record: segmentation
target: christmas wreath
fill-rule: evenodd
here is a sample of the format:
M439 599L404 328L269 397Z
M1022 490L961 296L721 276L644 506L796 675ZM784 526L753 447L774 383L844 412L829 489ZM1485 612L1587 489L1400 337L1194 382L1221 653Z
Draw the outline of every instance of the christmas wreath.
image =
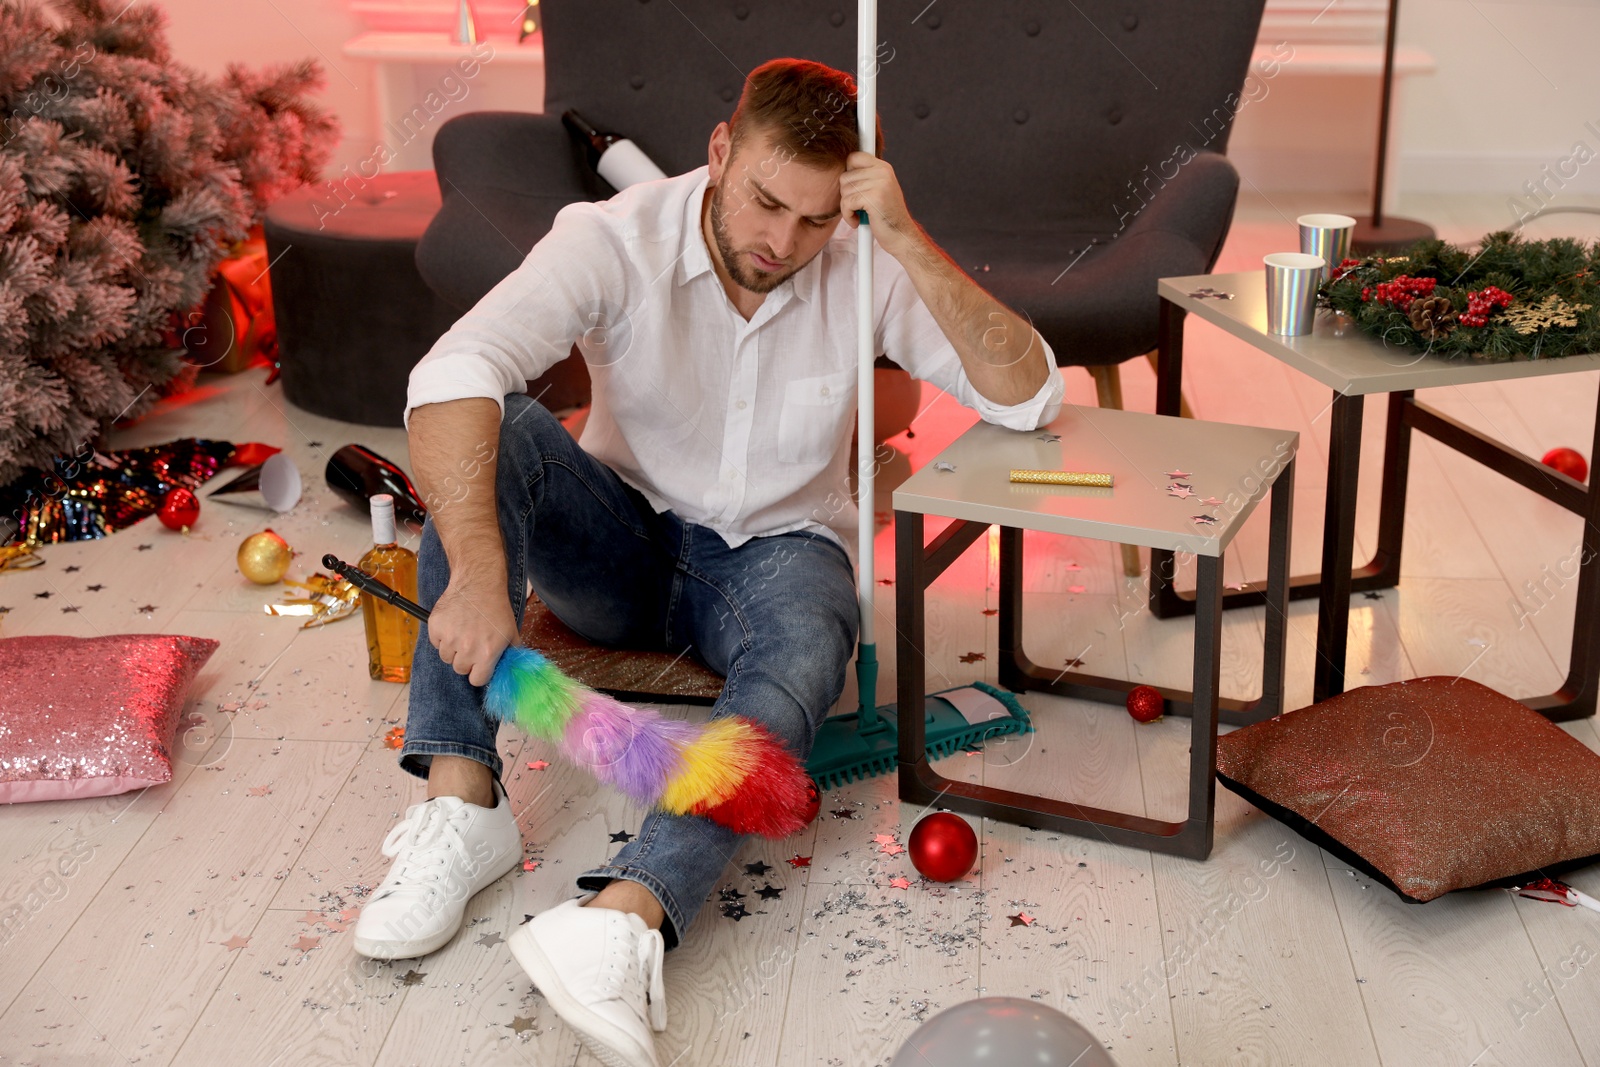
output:
M1495 362L1600 352L1600 240L1589 247L1566 237L1530 243L1507 230L1486 235L1475 252L1436 239L1419 242L1398 255L1345 259L1319 291L1319 304L1351 317L1358 327L1389 344L1419 349L1443 357Z

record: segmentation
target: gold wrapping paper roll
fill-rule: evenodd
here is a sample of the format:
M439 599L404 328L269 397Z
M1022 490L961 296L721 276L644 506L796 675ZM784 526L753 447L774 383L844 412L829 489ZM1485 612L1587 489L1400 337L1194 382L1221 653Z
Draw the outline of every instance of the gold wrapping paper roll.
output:
M1049 470L1013 469L1010 473L1010 482L1037 483L1082 486L1113 487L1113 476L1108 473L1098 473Z

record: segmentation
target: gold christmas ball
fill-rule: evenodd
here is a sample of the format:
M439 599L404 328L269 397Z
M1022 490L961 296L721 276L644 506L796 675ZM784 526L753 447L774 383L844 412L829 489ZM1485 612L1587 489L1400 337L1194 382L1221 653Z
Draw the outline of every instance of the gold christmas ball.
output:
M258 584L269 585L281 580L289 568L293 553L290 547L284 539L269 529L246 538L241 545L237 557L239 570L246 578Z

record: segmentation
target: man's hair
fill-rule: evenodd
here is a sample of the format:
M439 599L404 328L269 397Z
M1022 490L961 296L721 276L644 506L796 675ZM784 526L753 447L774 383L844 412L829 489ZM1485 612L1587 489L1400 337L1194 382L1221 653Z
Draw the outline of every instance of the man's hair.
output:
M741 96L730 121L733 154L746 139L764 133L771 135L775 146L802 164L820 167L844 167L849 154L860 149L856 103L856 80L849 74L813 61L781 57L762 64L747 75ZM877 154L882 155L881 122L876 130Z

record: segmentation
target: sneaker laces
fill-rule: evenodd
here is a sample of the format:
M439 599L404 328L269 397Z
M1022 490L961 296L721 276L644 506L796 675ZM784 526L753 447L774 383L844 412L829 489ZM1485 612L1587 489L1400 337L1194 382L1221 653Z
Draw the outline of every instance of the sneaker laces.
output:
M387 881L392 889L403 883L424 883L431 896L449 876L454 856L467 853L466 845L454 821L441 805L429 801L414 805L407 810L406 818L392 829L381 844L384 857L398 859Z
M642 993L646 1002L646 1017L653 1031L666 1030L666 1005L662 967L664 941L658 930L647 930L635 940L634 949L635 957L630 966L621 964L614 958L605 970L604 998L634 1000ZM613 934L614 939L622 937L621 926Z

